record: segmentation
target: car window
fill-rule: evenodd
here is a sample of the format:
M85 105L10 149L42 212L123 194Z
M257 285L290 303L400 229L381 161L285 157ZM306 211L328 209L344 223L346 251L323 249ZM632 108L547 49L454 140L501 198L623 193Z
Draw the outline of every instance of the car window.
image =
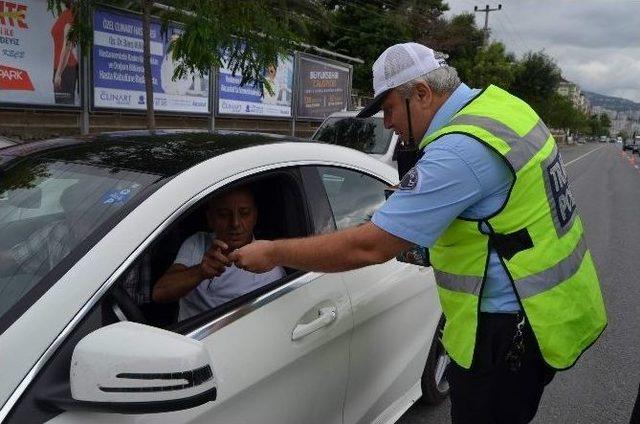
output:
M386 154L393 134L393 131L384 128L383 119L380 117L360 118L352 117L333 117L325 120L315 133L313 139L327 143L339 145L352 148L370 154Z
M296 169L284 171L280 170L253 177L249 180L234 183L231 187L224 187L209 195L182 215L150 245L120 277L116 282L141 312L148 324L179 332L186 332L240 305L277 286L294 274L295 270L279 268L262 274L252 274L234 267L227 268L222 276L202 279L185 294L167 294L168 283L176 284L179 280L169 280L165 277L177 269L171 267L176 263L189 267L199 266L205 252L214 239L214 233L208 213L212 200L222 192L239 186L251 189L257 211L257 220L252 232L255 239L269 239L306 236L310 233L303 193L299 186ZM106 311L115 321L116 317L110 309ZM154 299L155 288L159 289ZM215 238L222 239L218 234Z
M34 287L38 284L82 242L102 224L119 210L144 188L157 180L159 176L119 169L105 169L98 167L73 163L35 159L28 159L2 171L0 182L0 278L0 318Z
M370 176L357 171L334 167L319 167L318 170L329 200L335 219L337 228L341 229L359 225L370 220L375 211L385 200L385 189L388 185Z

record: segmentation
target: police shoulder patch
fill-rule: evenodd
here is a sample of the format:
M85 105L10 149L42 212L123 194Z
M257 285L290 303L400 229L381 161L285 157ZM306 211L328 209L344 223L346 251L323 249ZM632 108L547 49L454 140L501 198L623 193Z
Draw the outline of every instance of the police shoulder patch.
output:
M399 184L399 188L402 190L413 190L418 185L419 175L417 170L414 166L406 173Z

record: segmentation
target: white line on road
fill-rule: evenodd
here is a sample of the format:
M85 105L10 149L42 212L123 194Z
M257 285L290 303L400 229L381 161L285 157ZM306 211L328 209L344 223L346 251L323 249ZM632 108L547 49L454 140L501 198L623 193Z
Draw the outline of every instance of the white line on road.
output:
M565 164L565 166L567 166L583 158L592 153L601 149L606 146L601 146L596 149L590 151L582 155L577 158L572 160Z

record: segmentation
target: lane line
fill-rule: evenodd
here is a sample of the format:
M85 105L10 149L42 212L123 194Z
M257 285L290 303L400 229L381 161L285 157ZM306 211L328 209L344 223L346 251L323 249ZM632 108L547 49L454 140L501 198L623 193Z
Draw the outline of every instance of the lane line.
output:
M565 163L565 166L567 166L587 156L588 155L601 149L606 146L601 146L596 149L590 151L582 155L577 158L572 160L567 163Z

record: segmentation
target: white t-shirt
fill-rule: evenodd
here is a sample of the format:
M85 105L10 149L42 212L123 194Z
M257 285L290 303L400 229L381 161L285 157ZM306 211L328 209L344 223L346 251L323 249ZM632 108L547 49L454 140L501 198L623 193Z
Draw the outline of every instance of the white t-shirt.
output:
M221 276L204 280L184 297L180 299L179 320L183 320L204 312L279 279L285 276L284 270L280 267L276 267L267 272L258 274L243 270L231 265L224 272ZM210 246L215 237L214 233L198 232L186 239L179 250L174 263L190 267L200 264L203 256Z

